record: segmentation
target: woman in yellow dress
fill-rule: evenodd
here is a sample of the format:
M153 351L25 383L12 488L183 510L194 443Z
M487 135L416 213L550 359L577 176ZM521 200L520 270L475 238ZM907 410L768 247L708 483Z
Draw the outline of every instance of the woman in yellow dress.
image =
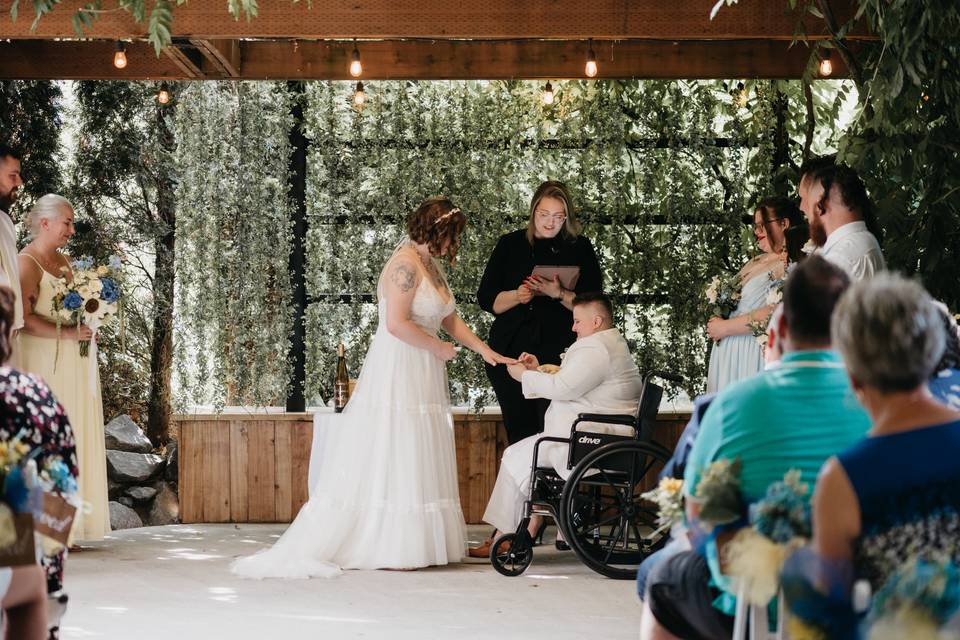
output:
M102 401L98 367L92 366L88 358L80 355L80 341L93 339L92 330L84 325L73 326L61 325L58 338L56 314L53 304L57 279L64 276L69 282L73 276L69 258L60 251L74 234L74 211L69 201L58 195L48 194L38 200L26 219L31 239L18 256L25 325L20 333L20 362L22 370L41 376L63 406L75 434L79 473L79 495L86 504L76 518L72 533L73 541L97 541L110 531Z

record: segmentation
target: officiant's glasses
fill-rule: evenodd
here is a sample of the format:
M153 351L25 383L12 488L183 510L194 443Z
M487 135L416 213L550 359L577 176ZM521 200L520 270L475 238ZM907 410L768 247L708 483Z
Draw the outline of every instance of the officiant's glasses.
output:
M542 223L545 223L551 220L557 224L561 224L566 220L567 216L565 213L554 213L540 209L535 210L535 215L538 221Z

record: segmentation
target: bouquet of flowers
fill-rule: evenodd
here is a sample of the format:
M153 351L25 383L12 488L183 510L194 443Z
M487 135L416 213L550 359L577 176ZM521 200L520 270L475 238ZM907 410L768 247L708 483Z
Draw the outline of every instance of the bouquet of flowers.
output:
M706 298L711 307L712 315L725 319L729 318L738 305L741 297L741 284L739 276L735 274L725 273L713 278L705 293Z
M790 262L785 265L783 269L776 269L772 270L768 273L768 277L771 282L771 287L766 298L766 305L775 306L781 303L783 298L783 293L786 281L798 263L794 262ZM769 320L769 315L761 320L754 320L749 323L752 333L757 340L761 347L765 347L767 342L767 331Z
M95 337L98 330L118 314L121 292L119 281L121 262L117 256L111 256L109 264L94 267L92 258L85 257L72 261L72 280L68 282L65 275L57 280L53 306L58 316L58 331L62 320L74 325L85 324L91 329ZM91 340L82 340L80 344L80 356L88 357L91 344ZM66 272L65 266L62 271Z

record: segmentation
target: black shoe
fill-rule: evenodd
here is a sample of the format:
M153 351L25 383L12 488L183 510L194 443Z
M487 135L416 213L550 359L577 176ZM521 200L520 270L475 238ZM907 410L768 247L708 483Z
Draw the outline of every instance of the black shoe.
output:
M557 550L562 551L568 551L571 549L565 540L557 539L555 542L555 546Z
M538 546L542 545L543 541L543 537L545 530L547 526L547 521L545 517L539 527L535 535L532 537L533 541L533 546Z

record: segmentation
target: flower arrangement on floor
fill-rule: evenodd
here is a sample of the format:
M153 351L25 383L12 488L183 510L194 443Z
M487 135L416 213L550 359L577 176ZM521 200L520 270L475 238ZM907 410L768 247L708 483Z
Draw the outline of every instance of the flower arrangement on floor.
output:
M111 256L109 264L94 267L92 258L88 257L79 258L72 262L72 278L69 282L66 277L66 267L61 268L63 274L57 281L55 287L54 308L57 312L58 332L62 321L68 321L71 325L84 324L94 332L94 340L85 340L80 342L80 355L88 358L91 342L95 343L95 337L98 330L118 314L121 295L120 278L121 260L116 256Z

